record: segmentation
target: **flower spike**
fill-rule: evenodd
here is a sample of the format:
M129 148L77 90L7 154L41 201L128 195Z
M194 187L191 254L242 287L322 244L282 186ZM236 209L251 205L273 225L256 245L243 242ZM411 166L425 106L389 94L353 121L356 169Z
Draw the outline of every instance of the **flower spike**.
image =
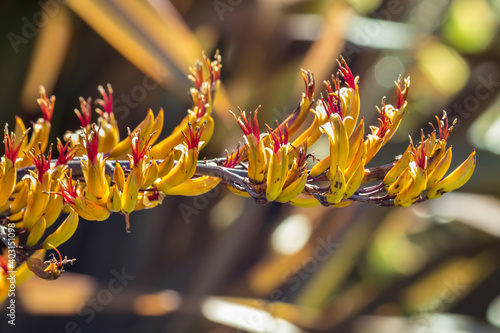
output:
M16 262L8 269L26 271L25 266L40 278L52 280L60 276L66 263L73 263L60 254L57 248L74 234L81 219L104 221L114 212L125 215L127 220L132 212L155 207L168 195L199 196L221 184L236 194L254 198L259 204L274 201L303 207L324 206L344 207L355 201L366 202L382 206L407 206L440 196L465 184L472 176L476 163L475 151L457 168L449 173L452 157L452 146L447 143L456 120L451 124L445 111L432 127L433 131L426 137L422 131L418 145L411 137L407 150L392 163L365 167L395 133L401 122L406 109L410 80L399 77L395 83L397 96L393 105L386 103L385 96L377 109L379 116L378 123L367 133L364 120L360 115L359 76L354 75L344 59L338 59L339 70L326 82L326 91L314 105L315 79L311 71L301 70L305 86L296 108L285 120L261 133L258 121L260 106L251 114L239 109L239 115L231 113L243 132L245 144L223 158L199 161L199 152L213 136L215 123L211 114L220 84L221 58L218 50L212 60L205 56L189 70L191 105L182 121L163 140L156 142L162 132L165 114L162 108L155 118L151 108L142 122L121 141L113 108L114 92L110 85L97 87L100 95L95 101L97 119L93 124L91 98L79 98L79 109L75 111L82 127L64 135L64 141L57 140L58 159L52 160L52 149L46 152L56 97L48 97L42 85L38 101L43 114L31 127L32 134L28 140L26 127L20 118L16 118L16 128L12 134L6 126L4 132L5 153L0 160L0 211L4 226L0 226L0 238L5 242L6 227L13 229ZM325 134L330 148L320 161L306 151ZM0 302L6 293L6 251L0 258ZM42 249L56 251L44 262L35 251ZM319 162L308 169L307 161L310 156ZM57 220L63 212L68 214L64 221ZM310 122L307 115L314 113L314 119Z

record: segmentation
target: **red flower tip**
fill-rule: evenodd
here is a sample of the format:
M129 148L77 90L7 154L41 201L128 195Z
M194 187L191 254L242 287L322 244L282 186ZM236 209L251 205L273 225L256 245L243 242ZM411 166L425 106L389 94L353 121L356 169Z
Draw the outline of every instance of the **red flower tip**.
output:
M428 146L429 142L424 140L424 135L422 131L421 136L421 142L419 146L420 147L415 148L414 144L410 135L410 141L412 152L414 156L416 166L420 167L421 169L425 170L425 169L427 165L427 154Z
M63 262L62 256L59 250L51 244L49 243L48 245L54 250L55 250L58 255L59 259L59 261L56 260L54 255L52 253L52 257L51 261L56 265L56 269L59 270L61 270L67 261L66 256L64 261Z
M196 112L196 118L198 119L205 115L207 110L208 103L206 103L206 100L205 95L201 94L198 91L194 90L191 93L193 99L194 105Z
M397 90L397 98L396 109L400 109L404 104L407 98L410 82L409 78L404 79L404 83L402 82L401 77L401 75L395 83Z
M337 60L337 62L339 65L339 70L340 74L343 78L344 79L347 86L352 89L355 90L356 86L354 77L349 67L343 57L341 55L340 60L341 61Z
M196 60L194 67L189 68L190 73L187 77L193 82L194 86L190 92L193 99L193 103L196 117L200 118L206 114L208 104L213 102L217 84L220 79L221 61L221 56L217 50L214 58L215 60L211 62L203 52L204 61L209 73L208 79L203 76L203 63L198 60Z
M72 160L76 153L78 149L78 147L77 146L69 148L69 142L68 140L64 146L58 138L57 146L57 149L59 153L59 154L58 158L56 162L56 166L61 165L65 165L70 161Z
M281 128L278 121L276 121L277 123L277 127L274 131L266 124L267 127L272 140L273 148L274 153L277 153L280 148L287 145L288 143L288 124L286 124L284 129L282 133Z
M101 85L98 86L98 90L102 96L102 99L96 99L95 103L101 106L104 111L108 114L114 113L113 112L113 90L110 84L108 82L107 87L108 92L106 94L106 92L103 86Z
M98 149L98 138L99 138L98 134L101 129L100 126L98 127L92 128L89 133L84 127L83 129L83 133L82 135L84 139L84 145L87 151L87 155L90 162L94 162L96 159L99 152Z
M257 139L257 143L260 139L260 134L258 121L257 116L260 106L255 110L254 114L253 121L252 123L251 114L247 119L245 112L238 108L240 112L241 117L236 117L236 115L230 111L233 116L244 133L244 135L252 135Z
M187 136L183 131L182 133L185 139L186 144L188 149L198 149L201 137L204 127L200 129L200 127L196 127L194 130L190 122L189 125L189 136Z
M15 144L15 135L12 131L9 137L8 130L8 124L6 124L4 131L5 157L9 159L13 163L15 163L23 141L29 130L28 130L24 132L22 137L17 146Z
M309 71L302 69L302 76L304 80L305 86L305 97L310 100L313 98L315 87L315 82L314 75Z
M211 62L206 56L204 52L203 53L203 57L209 72L210 80L211 87L214 87L216 82L220 80L220 74L222 65L221 64L222 59L219 53L219 50L216 50L216 52L214 56L214 61Z
M307 151L307 142L305 142L298 148L297 148L292 145L292 148L296 151L298 156L298 160L297 164L298 164L300 168L305 168L306 164L307 156L308 158Z
M153 188L152 194L147 195L148 200L152 201L157 200L158 200L160 196L160 192L155 188Z
M68 204L74 204L74 199L78 197L79 196L78 191L79 184L78 180L74 183L73 184L72 174L72 170L70 169L69 177L66 173L66 177L64 181L59 181L60 189L61 190L55 194L62 196L63 197L63 201Z
M449 126L449 122L446 111L443 111L443 115L441 120L436 116L440 136L439 139L442 140L447 141L453 129L453 125L455 125L457 121L457 119L453 120L452 126Z
M194 67L190 67L189 70L191 74L187 76L193 83L196 89L199 91L201 90L203 82L203 67L202 63L198 60L196 60L195 63Z
M85 128L91 124L91 99L90 97L86 100L81 97L79 99L80 103L81 113L80 111L76 109L74 110L80 121L82 127Z
M27 156L35 166L37 170L38 178L41 182L43 176L50 168L50 164L52 152L52 146L50 149L47 157L44 156L41 152L41 145L40 143L39 150L40 153L37 154L34 148L27 152Z
M378 120L380 124L380 126L375 134L377 137L382 138L386 135L392 124L391 120L388 116L385 109L386 105L385 104L385 99L383 99L382 102L382 108L381 110L377 107L380 117Z
M141 159L145 158L148 151L151 147L151 146L150 142L154 134L153 132L148 139L143 143L140 141L142 141L140 137L140 129L136 132L130 133L130 129L128 129L131 144L133 164L138 165Z
M48 122L50 122L52 118L54 109L55 101L55 96L51 96L50 98L47 97L46 92L44 86L40 86L40 96L41 96L37 101L42 111L43 115L43 119Z
M335 90L331 88L331 83L327 81L324 81L327 89L328 94L326 99L322 96L321 100L324 108L327 111L328 115L337 114L343 119L343 115L341 107L341 101L339 93L340 82L338 76L334 79L332 75L332 82L333 80Z
M244 154L240 154L240 148L239 143L236 149L236 152L229 155L229 153L226 149L226 159L223 163L223 166L227 168L233 168L237 165L243 160L244 156Z

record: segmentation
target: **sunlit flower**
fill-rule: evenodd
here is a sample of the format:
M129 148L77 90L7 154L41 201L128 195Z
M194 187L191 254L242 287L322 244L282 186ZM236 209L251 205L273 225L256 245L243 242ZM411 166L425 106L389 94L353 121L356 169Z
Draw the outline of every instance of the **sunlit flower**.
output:
M86 155L83 156L81 163L83 173L87 187L90 193L96 198L96 202L100 204L106 204L109 193L109 185L105 176L105 163L106 159L102 153L98 149L98 142L99 138L98 133L101 128L95 127L88 131L84 129L83 132L83 140L86 151Z

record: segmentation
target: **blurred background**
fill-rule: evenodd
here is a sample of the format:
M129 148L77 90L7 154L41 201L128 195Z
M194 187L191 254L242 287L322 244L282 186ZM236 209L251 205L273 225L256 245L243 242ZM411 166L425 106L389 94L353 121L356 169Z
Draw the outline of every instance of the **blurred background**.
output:
M33 278L18 288L16 327L8 326L4 311L0 323L1 332L297 332L500 332L500 94L500 0L347 0L169 0L85 0L11 1L0 2L0 124L13 124L16 113L27 123L41 116L36 100L40 84L57 97L50 142L80 125L72 109L79 107L78 96L98 98L97 86L111 83L115 92L115 111L124 138L127 127L135 128L150 107L156 115L162 106L166 112L165 137L190 108L188 70L203 50L211 57L218 48L223 58L222 90L216 99L216 134L201 154L207 158L220 157L244 138L228 111L240 108L251 111L261 104L260 124L282 120L297 107L303 87L301 67L315 73L317 98L324 89L322 82L338 69L335 60L342 54L355 75L360 75L361 112L368 124L377 124L376 107L385 95L389 103L396 101L394 82L399 75L411 76L408 112L398 132L370 166L386 163L406 149L409 133L417 142L421 129L430 134L430 122L445 109L457 123L449 142L454 148L453 168L463 161L473 148L477 148L477 168L471 180L458 192L405 209L356 204L341 209L320 207L304 209L278 204L258 205L251 199L238 198L222 187L197 198L167 197L160 207L131 214L131 234L126 234L124 218L116 213L106 222L82 222L74 237L60 248L63 255L78 259L57 282ZM321 141L311 149L321 156L328 144Z

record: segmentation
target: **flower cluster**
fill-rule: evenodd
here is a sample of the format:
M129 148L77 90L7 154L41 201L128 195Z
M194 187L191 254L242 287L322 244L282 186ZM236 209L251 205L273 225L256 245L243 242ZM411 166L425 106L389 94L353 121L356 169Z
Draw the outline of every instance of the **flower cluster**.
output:
M168 195L194 196L204 194L221 183L235 194L254 198L259 204L274 201L305 207L320 205L342 207L356 201L367 202L385 206L408 206L416 202L436 198L461 186L471 177L475 166L475 152L461 165L445 177L451 162L452 152L446 143L452 130L445 112L433 132L416 145L411 140L408 149L395 161L386 165L367 168L368 164L395 133L405 113L410 78L396 81L397 100L394 106L383 101L379 111L379 126L370 126L371 132L365 133L364 121L360 116L359 78L354 76L345 61L341 59L338 72L326 86L325 94L314 104L315 82L312 72L303 71L305 90L295 111L284 121L262 133L257 110L251 115L239 109L239 115L232 114L244 133L245 145L223 158L198 161L200 150L208 143L214 132L212 110L220 83L221 57L217 52L212 62L204 56L204 63L197 61L189 76L195 86L190 91L193 104L180 124L164 139L157 142L163 127L164 111L160 110L156 116L150 109L144 120L122 140L113 111L113 91L110 85L97 88L102 97L96 100L97 122L92 121L92 99L80 98L80 110L74 110L81 123L81 128L64 136L65 143L57 139L58 159L52 159L52 149L48 141L56 97L48 97L42 87L38 101L43 115L29 130L17 117L14 131L10 133L6 125L4 134L5 152L0 167L0 237L7 247L0 257L0 300L6 296L6 278L9 270L16 271L18 282L33 274L48 279L54 279L61 275L64 264L74 262L66 259L41 261L45 250L55 250L73 235L81 218L91 221L105 221L113 211L127 216L133 211L155 207ZM329 139L329 154L308 169L306 164L316 159L308 151L323 134ZM68 215L52 233L46 232L58 219L62 212ZM314 117L309 127L300 132L311 111Z
M383 206L409 206L414 202L436 198L465 184L472 175L475 165L475 150L461 166L444 178L451 161L451 147L446 149L447 141L452 130L446 114L438 122L438 127L425 139L422 133L421 144L416 148L412 141L406 152L395 162L381 167L366 168L366 166L395 133L399 126L405 113L410 78L396 81L397 100L394 106L382 100L382 108L377 108L379 115L379 126L370 126L371 133L365 134L364 120L360 118L359 77L354 77L348 65L341 58L338 75L332 77L332 82L325 81L326 94L319 99L315 108L311 108L314 94L314 79L311 73L303 73L306 89L297 110L273 130L268 127L268 133L260 134L256 110L252 118L240 110L241 117L234 116L243 131L246 143L246 155L249 185L243 188L230 188L233 192L243 195L250 194L262 202L273 201L286 202L296 206L309 207L318 205L344 207L355 201L368 202ZM323 134L328 136L330 149L329 155L307 170L305 166L307 151ZM314 121L304 132L295 134L309 111L314 112ZM375 185L361 186L374 181L382 181ZM344 87L340 82L340 76L344 81ZM294 134L295 140L288 142Z

